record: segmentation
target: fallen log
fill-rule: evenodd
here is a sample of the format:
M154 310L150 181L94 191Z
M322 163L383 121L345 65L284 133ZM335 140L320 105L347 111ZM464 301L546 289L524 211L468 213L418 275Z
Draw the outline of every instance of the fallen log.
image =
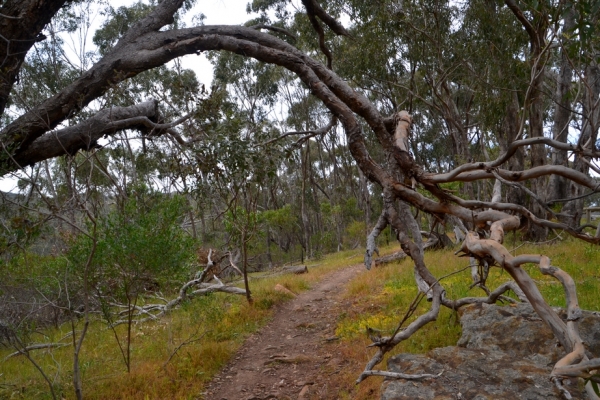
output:
M308 273L308 269L306 265L302 265L300 266L287 266L282 268L283 272L290 273L299 274Z
M387 256L380 257L374 260L375 266L378 266L398 261L402 260L407 257L407 254L402 251L397 252ZM428 240L424 244L423 249L434 248L440 244L440 241L436 235L422 232L422 234L429 236Z
M390 255L380 257L375 259L374 263L376 267L382 265L402 260L407 257L407 254L402 251L397 252Z

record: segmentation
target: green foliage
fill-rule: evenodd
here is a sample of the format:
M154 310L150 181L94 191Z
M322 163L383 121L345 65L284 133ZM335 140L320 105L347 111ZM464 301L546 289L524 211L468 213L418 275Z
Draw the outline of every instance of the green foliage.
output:
M589 382L591 385L596 395L600 396L600 388L598 383L597 382L590 379L586 381L586 385ZM592 376L597 379L600 379L600 375L596 374L596 375Z
M277 282L296 293L307 290L325 274L359 261L361 255L356 251L338 253L325 259L308 274L264 276L256 281L253 292L255 301L252 306L247 304L242 297L219 293L195 298L187 302L160 321L150 321L132 326L133 352L136 361L129 374L118 373L121 369L119 349L115 346L112 334L105 325L94 321L90 325L88 335L83 345L81 368L83 372L85 399L102 399L189 398L190 391L201 393L206 385L232 357L247 337L268 322L272 314L269 310L291 297L273 289ZM50 398L47 387L33 366L17 356L2 364L3 383L0 387L0 399L15 397L42 399ZM72 392L70 370L73 354L72 348L68 346L34 354L43 369L52 374L58 391L68 398ZM71 324L64 324L54 329L38 330L36 340L41 332L51 341L70 340ZM165 365L167 359L185 340L189 342ZM0 346L0 359L11 353L12 349ZM126 327L118 325L117 334L123 335ZM165 298L173 293L164 291ZM116 371L107 375L106 371ZM41 259L35 259L33 265Z
M366 226L364 221L355 221L357 220L351 222L346 228L346 233L350 241L359 243L364 244L366 240Z
M273 210L267 210L262 213L264 221L269 227L274 228L280 229L285 232L289 233L293 233L297 228L297 217L293 213L291 204L287 204L281 208Z
M243 231L255 233L257 229L262 222L263 218L261 213L247 210L239 205L226 212L223 220L225 231L234 238L237 245L241 244L242 237L241 233Z
M116 43L121 36L138 20L149 14L153 9L152 5L146 4L140 1L129 7L122 6L116 9L110 6L103 12L108 18L100 29L98 29L94 35L93 40L94 44L99 47L100 54L106 54Z
M121 299L134 298L143 293L148 286L157 284L163 286L176 283L189 274L189 267L195 248L193 240L180 226L182 212L185 206L184 200L178 196L167 196L156 193L143 193L132 197L126 201L122 210L114 210L98 220L96 229L97 239L95 252L89 267L96 290L105 295L111 295ZM86 235L78 235L67 254L75 273L82 274L94 246L94 238Z

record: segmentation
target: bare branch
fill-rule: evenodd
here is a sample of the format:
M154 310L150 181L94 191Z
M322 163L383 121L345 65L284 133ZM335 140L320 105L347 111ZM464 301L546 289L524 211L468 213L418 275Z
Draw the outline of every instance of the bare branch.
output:
M306 9L308 14L311 15L311 14L316 16L324 22L332 31L338 35L351 37L350 33L335 19L327 14L323 8L318 4L316 0L301 0Z
M365 377L372 376L383 376L387 378L397 379L414 380L420 380L427 379L436 378L442 375L444 371L443 371L438 374L407 374L394 372L374 370L365 371L361 374Z
M262 143L258 146L265 146L290 136L297 135L304 135L295 142L294 145L297 146L301 145L307 140L313 137L318 136L322 136L326 134L335 127L338 121L336 117L332 117L328 125L315 130L304 131L296 132L286 132L286 133Z
M58 348L68 346L68 344L62 343L40 343L36 344L33 344L17 350L16 352L10 354L3 358L2 363L13 357L21 355L25 355L28 351L43 349Z
M442 304L447 307L456 310L468 304L495 304L500 298L501 300L503 294L511 290L516 294L520 301L527 301L527 298L523 292L514 281L510 281L501 285L492 292L490 293L488 297L467 297L456 300L450 300L446 298L442 299Z
M250 26L250 28L259 30L262 29L268 30L286 35L293 39L295 42L297 39L296 35L295 35L289 31L283 28L269 25L261 24L258 24Z

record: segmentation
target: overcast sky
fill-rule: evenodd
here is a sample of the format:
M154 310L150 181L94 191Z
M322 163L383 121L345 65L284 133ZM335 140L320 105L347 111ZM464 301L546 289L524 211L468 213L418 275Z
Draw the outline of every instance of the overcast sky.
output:
M206 16L205 25L236 25L241 24L253 17L246 13L247 4L253 0L198 0L194 8L188 14L191 16L202 13ZM198 76L200 82L209 85L212 80L212 67L204 55L190 55L182 57L182 63L185 68L193 69Z

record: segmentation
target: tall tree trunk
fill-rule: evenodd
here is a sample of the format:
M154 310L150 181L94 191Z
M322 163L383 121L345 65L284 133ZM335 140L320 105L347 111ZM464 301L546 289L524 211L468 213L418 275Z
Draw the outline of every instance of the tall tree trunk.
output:
M544 100L543 86L546 76L545 69L546 59L548 55L546 47L546 39L549 21L548 16L542 13L534 13L531 21L520 8L515 0L505 0L505 3L522 25L529 37L530 41L531 56L529 60L531 64L530 81L525 107L529 115L529 131L527 135L531 138L544 137L543 126ZM530 167L544 166L547 162L545 145L541 144L531 145L530 158ZM538 178L531 181L531 191L543 202L546 198L547 178ZM547 229L533 224L528 233L531 240L539 241L544 240L547 236ZM529 198L529 208L537 217L546 218L546 210L536 201Z
M269 271L273 267L272 256L270 246L271 248L271 230L267 225L266 230L266 235L267 257ZM269 209L268 194L266 193L265 192L263 202L264 200L264 209L267 210Z
M252 304L253 302L249 286L248 275L248 243L249 239L246 232L245 227L242 231L242 258L243 274L244 284L246 292L246 297L249 304Z
M531 101L529 121L529 133L531 138L543 137L543 115L544 111L542 87L544 75L543 70L539 70L538 78L534 84L534 89L531 90L533 99ZM546 150L545 145L541 144L531 145L531 167L535 168L546 164ZM543 202L546 199L547 179L543 177L531 180L532 190ZM528 233L530 238L535 241L542 241L546 239L547 235L547 228L541 227L537 225L532 225ZM529 207L536 216L546 218L546 210L537 202L533 199L529 199Z
M503 152L507 151L509 145L516 139L519 132L519 104L517 94L513 92L511 100L508 105L502 128L499 133L500 138L499 143L500 148ZM519 188L511 186L506 186L506 202L521 205L525 205L526 200L524 192ZM522 171L524 168L524 152L522 147L519 147L514 156L508 160L507 169L513 171Z
M312 253L310 238L310 221L307 208L306 199L306 195L307 187L306 183L307 179L307 171L309 160L309 150L307 147L302 158L302 174L301 197L301 213L303 232L304 248L306 252L306 257L311 259Z
M575 24L575 18L573 9L569 8L565 15L563 30L563 46L561 49L561 64L559 74L557 78L556 97L556 101L552 131L553 139L565 143L567 142L568 132L572 111L572 103L569 95L571 90L571 82L573 73L572 66L565 47L567 43L567 33L571 31ZM549 179L549 184L547 192L547 197L548 201L566 198L567 192L567 179L558 175L551 175ZM551 165L568 165L568 155L566 150L558 150L553 148L551 154Z
M359 177L361 185L362 191L362 208L364 212L365 234L367 235L369 231L369 227L371 219L371 196L369 192L367 180L365 176L359 168Z
M595 149L600 121L600 68L595 61L591 61L585 70L584 82L585 88L585 95L583 103L582 131L578 141L578 147L584 147L590 149ZM584 201L583 197L569 202L563 207L563 213L570 215L567 219L568 224L573 227L579 227L583 213ZM582 156L576 153L573 168L578 171L588 175L589 169L588 165ZM585 188L574 182L570 182L567 195L570 198L576 198L584 194Z
M533 138L544 137L544 98L543 87L546 75L543 57L543 45L545 42L546 22L541 19L536 22L536 34L538 38L536 42L532 44L533 56L531 61L534 64L531 73L532 79L530 91L529 110L529 137ZM531 145L531 168L543 166L547 163L547 155L546 148L544 144ZM531 180L532 192L540 199L545 202L548 183L545 177ZM535 241L542 241L546 239L547 235L547 228L536 225L532 225L528 231L529 238ZM547 211L534 199L529 199L529 208L538 217L546 218Z
M465 123L465 118L463 118L453 97L453 93L445 80L441 83L442 91L436 93L441 103L441 108L446 125L453 145L454 157L457 166L467 162L473 162L472 157L466 124ZM470 182L464 182L462 188L463 193L470 199L475 199L474 185Z

